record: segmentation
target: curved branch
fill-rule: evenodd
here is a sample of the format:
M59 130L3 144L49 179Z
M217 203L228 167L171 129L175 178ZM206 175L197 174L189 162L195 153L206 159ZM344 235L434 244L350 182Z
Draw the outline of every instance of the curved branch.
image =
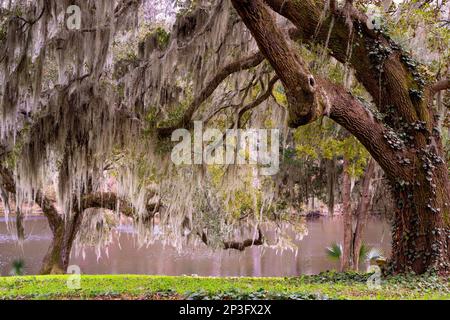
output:
M254 246L259 246L264 245L264 237L262 232L260 228L258 228L258 238L256 239L248 239L241 241L224 241L223 244L223 249L226 250L234 250L243 251L247 248ZM203 243L208 246L209 244L208 239L206 233L202 232L203 233L198 233L198 234L202 240Z
M35 201L41 208L44 215L47 219L49 223L50 227L53 233L62 225L63 221L55 206L53 201L42 192L38 190L35 195ZM0 181L1 185L0 188L12 194L16 195L16 185L14 180L12 171L0 165Z
M388 176L393 177L408 177L408 173L409 167L403 167L398 164L399 157L406 158L411 155L406 151L397 149L389 143L388 131L384 124L376 119L373 115L371 111L366 108L342 86L333 83L328 80L320 79L318 81L330 105L328 116L337 123L346 129L360 141L383 169Z
M253 109L257 107L262 103L268 99L272 94L272 92L274 85L278 82L279 78L278 76L274 76L269 82L267 90L262 94L254 101L240 109L238 112L238 127L240 127L241 121L242 116L248 111Z
M190 105L184 114L183 117L179 123L171 127L157 128L158 137L162 138L169 137L174 130L181 128L189 129L192 126L191 121L194 114L204 101L206 101L214 92L221 83L229 76L234 73L255 67L259 65L264 60L264 56L260 51L247 57L231 63L222 68L213 78L209 80L207 85L194 100Z
M322 1L270 0L264 0L274 11L288 19L295 25L296 29L290 31L290 37L294 40L306 43L328 45L328 50L332 56L342 63L350 65L355 71L355 76L372 96L379 110L384 113L389 106L394 106L399 114L408 122L412 122L420 120L425 120L427 116L416 110L413 99L410 95L409 89L418 85L414 81L413 71L409 70L407 65L401 60L408 55L397 45L382 33L370 28L367 23L368 17L355 8L348 5L344 8L329 12L329 16L323 17L324 5ZM371 52L377 51L382 58L373 58Z
M318 116L326 114L353 134L367 149L383 168L387 174L393 177L407 176L407 169L398 165L398 157L407 152L392 146L388 138L388 131L384 124L376 120L370 111L366 108L341 86L333 84L329 80L309 78L309 84L301 81L310 74L304 62L289 45L264 4L262 0L244 1L233 0L233 5L256 40L261 50L270 62L285 86L289 104L290 125L298 126L315 120ZM267 1L280 12L293 22L313 33L317 26L320 13L319 6L315 6L311 1L283 1ZM392 93L398 93L397 99L410 100L408 90L397 83L392 85ZM405 103L399 105L405 108L404 112L411 114L405 119L413 119L417 117L414 106ZM304 93L313 84L312 96L297 94L299 89ZM348 36L349 28L345 24L338 36ZM395 65L396 60L392 59L395 67L392 71L394 75L398 76L398 68L402 69L404 67ZM341 48L346 52L348 42L342 41ZM365 50L363 46L365 59L368 59ZM391 80L399 78L394 76ZM373 72L368 73L373 77ZM363 65L362 69L368 67ZM400 78L404 74L400 73ZM406 98L402 96L406 94Z
M115 193L109 192L103 193L99 192L82 196L80 210L81 211L94 208L105 209L113 211L119 211L128 217L134 217L136 212L132 205L128 200L118 197ZM157 211L160 205L156 203L149 203L146 207L147 212L149 217L153 216L153 213Z
M260 228L258 228L258 238L256 239L247 239L241 242L232 241L228 242L224 242L224 249L228 250L229 249L244 251L246 248L254 246L260 246L264 244L264 239L263 234Z
M53 233L56 234L56 230L63 225L63 220L57 209L54 204L55 202L48 197L42 192L38 191L35 196L35 201L41 208L44 215L47 219L50 227Z
M232 108L237 109L243 106L244 103L247 98L251 88L252 88L256 85L255 80L257 81L262 79L261 78L255 79L258 77L254 76L253 77L249 83L246 87L238 91L239 93L243 92L244 93L241 98L241 100L239 104L230 104L221 106L218 108L214 110L208 115L204 118L203 123L207 123L218 114L222 111L226 109Z
M94 193L83 195L81 199L80 206L75 206L74 209L77 215L82 214L86 209L93 208L105 209L115 211L119 211L129 217L134 217L136 211L130 203L130 202L125 199L119 197L114 193L110 192L106 193L99 193ZM48 197L40 190L35 193L35 201L41 208L45 217L46 217L52 230L55 231L64 223L61 215L55 205L55 201ZM12 194L16 194L16 188L12 172L8 169L0 165L0 188ZM146 207L149 219L159 208L159 203L149 203ZM76 199L74 199L73 203L77 203Z
M450 88L450 79L444 79L437 82L433 85L431 86L431 90L433 94L440 92L440 91L449 90Z
M228 105L220 108L216 110L210 115L206 118L205 122L209 122L213 117L223 110L232 107L237 108L241 107L237 112L237 118L238 128L242 127L241 126L241 119L244 114L248 111L252 110L260 105L270 97L272 96L272 91L274 86L279 79L279 76L275 76L269 81L267 90L250 103L242 107L243 101L237 105ZM234 121L230 129L234 128L236 123Z
M305 62L288 42L282 31L277 25L266 4L261 0L232 0L233 5L245 24L252 34L257 43L260 50L268 60L280 78L286 90L286 93L289 104L289 121L291 126L296 127L316 120L321 115L321 104L317 98L315 81Z

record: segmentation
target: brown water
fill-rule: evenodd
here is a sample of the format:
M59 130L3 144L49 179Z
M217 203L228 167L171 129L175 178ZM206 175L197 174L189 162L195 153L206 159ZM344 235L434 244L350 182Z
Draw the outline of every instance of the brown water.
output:
M72 256L71 264L80 266L83 274L131 274L186 275L196 274L202 276L293 276L303 274L316 274L323 271L337 269L338 263L329 259L326 254L325 248L336 242L341 242L343 237L343 228L342 217L334 218L320 218L315 220L307 221L308 234L301 239L295 242L299 249L297 253L289 251L277 252L273 249L257 247L251 248L242 253L233 251L219 251L214 252L202 245L196 249L178 253L174 248L157 243L148 247L138 248L131 227L122 228L118 231L113 244L109 248L109 256L104 255L98 260L94 250L87 250L85 258ZM36 274L50 242L51 234L45 219L41 218L30 218L25 223L27 239L21 248L7 230L5 220L0 217L0 275L9 275L12 261L20 258L25 261L25 274ZM374 218L369 221L365 237L365 242L368 246L381 249L385 255L389 255L391 243L390 228L387 222L379 219Z

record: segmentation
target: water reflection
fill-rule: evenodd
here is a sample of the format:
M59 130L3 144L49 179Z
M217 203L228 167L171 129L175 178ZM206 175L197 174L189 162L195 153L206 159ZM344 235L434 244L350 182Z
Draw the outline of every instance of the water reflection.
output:
M308 234L301 240L294 241L299 248L297 253L289 251L277 252L273 249L257 247L248 249L243 253L234 251L225 251L213 252L201 244L196 249L187 249L181 253L171 247L156 243L147 247L139 248L133 235L133 230L131 226L120 226L115 234L113 244L109 247L107 256L105 252L99 260L94 249L87 249L85 257L72 255L71 264L78 264L84 274L150 274L171 275L196 274L202 276L293 276L301 274L314 274L324 271L338 268L337 262L332 261L326 256L325 248L335 242L341 242L343 237L343 224L340 217L334 218L323 218L307 221ZM15 239L7 229L5 220L0 219L0 271L2 275L8 275L11 268L11 262L22 257L25 261L25 274L36 274L50 242L51 234L45 219L41 218L30 218L25 221L25 227L27 238L22 246L18 245ZM369 220L364 242L370 247L380 248L387 255L390 251L391 236L388 223L379 219L373 218Z

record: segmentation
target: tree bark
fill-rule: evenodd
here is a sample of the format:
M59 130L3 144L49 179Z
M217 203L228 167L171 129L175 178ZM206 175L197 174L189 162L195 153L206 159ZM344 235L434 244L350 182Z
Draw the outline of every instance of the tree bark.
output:
M43 260L40 273L44 275L49 274L62 274L66 273L69 263L70 255L73 243L76 237L82 218L82 211L75 211L69 221L64 221L54 205L53 201L47 197L41 192L36 192L36 201L40 206L47 219L48 223L53 235L52 241Z
M343 172L342 195L342 200L343 206L342 210L344 227L343 247L341 261L341 271L348 271L352 267L351 263L352 259L352 244L353 226L351 204L351 181L349 171L349 164L348 160L344 158Z
M52 241L42 262L42 265L40 271L40 275L59 274L64 274L68 266L64 264L64 260L67 261L67 259L63 259L62 254L61 256L63 245L64 231L62 227L55 233L57 234L53 234Z
M45 275L54 274L65 274L68 268L70 260L70 255L74 240L75 240L78 228L72 228L74 227L66 228L65 229L64 222L56 227L55 232L53 235L52 241L44 258L42 262L42 266L39 274ZM75 221L72 221L71 224L72 225Z
M24 240L25 240L25 233L23 224L23 220L24 216L22 211L21 208L17 208L16 211L16 227L17 237L20 243L21 242Z
M343 92L333 84L323 82L324 87L328 87L327 93L332 103L330 117L351 132L364 145L384 171L391 186L392 196L397 202L394 214L392 255L389 271L395 273L402 273L410 271L421 274L429 270L434 270L440 273L445 274L449 272L449 244L450 230L449 225L450 205L450 189L449 180L442 143L439 133L435 130L426 128L426 122L418 121L409 124L412 142L398 140L397 135L372 117L354 101L350 94Z
M397 182L393 187L393 192L396 205L393 228L393 242L391 267L394 272L408 272L412 271L418 274L433 270L443 274L449 274L449 248L450 230L444 219L448 213L449 196L446 172L436 172L427 178L417 170L418 174L415 178L402 183Z

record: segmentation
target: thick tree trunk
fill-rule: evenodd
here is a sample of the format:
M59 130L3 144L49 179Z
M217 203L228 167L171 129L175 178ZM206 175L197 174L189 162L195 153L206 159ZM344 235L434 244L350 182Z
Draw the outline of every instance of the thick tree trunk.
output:
M351 205L351 182L349 172L349 163L347 159L344 159L343 175L342 194L343 209L344 231L343 249L342 253L341 262L341 271L348 271L351 267L352 240L353 230L352 216Z
M433 270L443 274L449 274L449 247L450 231L448 221L448 207L450 202L447 172L437 169L430 183L430 176L424 177L420 169L415 172L416 178L415 182L396 183L393 188L393 195L396 202L396 207L393 230L393 244L391 268L394 273L413 271L418 274Z
M406 122L408 139L403 141L398 138L399 134L382 128L375 128L381 123L368 119L364 119L364 113L357 112L357 107L343 94L332 95L333 88L329 86L329 95L333 100L331 118L349 130L368 149L372 156L383 169L392 187L392 194L397 203L393 228L393 243L391 273L402 273L410 270L420 274L432 269L444 274L449 272L449 261L448 240L450 233L450 192L448 170L445 161L445 156L439 134L434 128L432 120L428 125L425 121ZM432 102L428 101L416 106L422 114L431 109L426 107ZM381 133L381 137L374 137ZM388 142L387 147L383 142Z
M363 178L362 185L362 189L361 196L356 213L356 217L357 221L355 230L353 238L353 268L357 271L359 270L360 256L360 252L362 245L362 240L364 231L366 227L368 216L369 207L371 200L373 192L371 186L372 182L375 172L375 167L376 165L374 160L370 159Z
M44 275L49 274L65 274L69 265L70 255L74 241L78 232L81 221L81 214L77 213L76 212L67 226L61 219L57 225L50 225L53 233L53 238L46 255L43 260L40 273Z
M41 269L39 273L43 275L54 274L64 274L68 267L68 260L69 260L67 255L63 255L63 251L67 253L67 247L64 251L64 229L62 225L53 236L52 241L45 256L43 260Z

